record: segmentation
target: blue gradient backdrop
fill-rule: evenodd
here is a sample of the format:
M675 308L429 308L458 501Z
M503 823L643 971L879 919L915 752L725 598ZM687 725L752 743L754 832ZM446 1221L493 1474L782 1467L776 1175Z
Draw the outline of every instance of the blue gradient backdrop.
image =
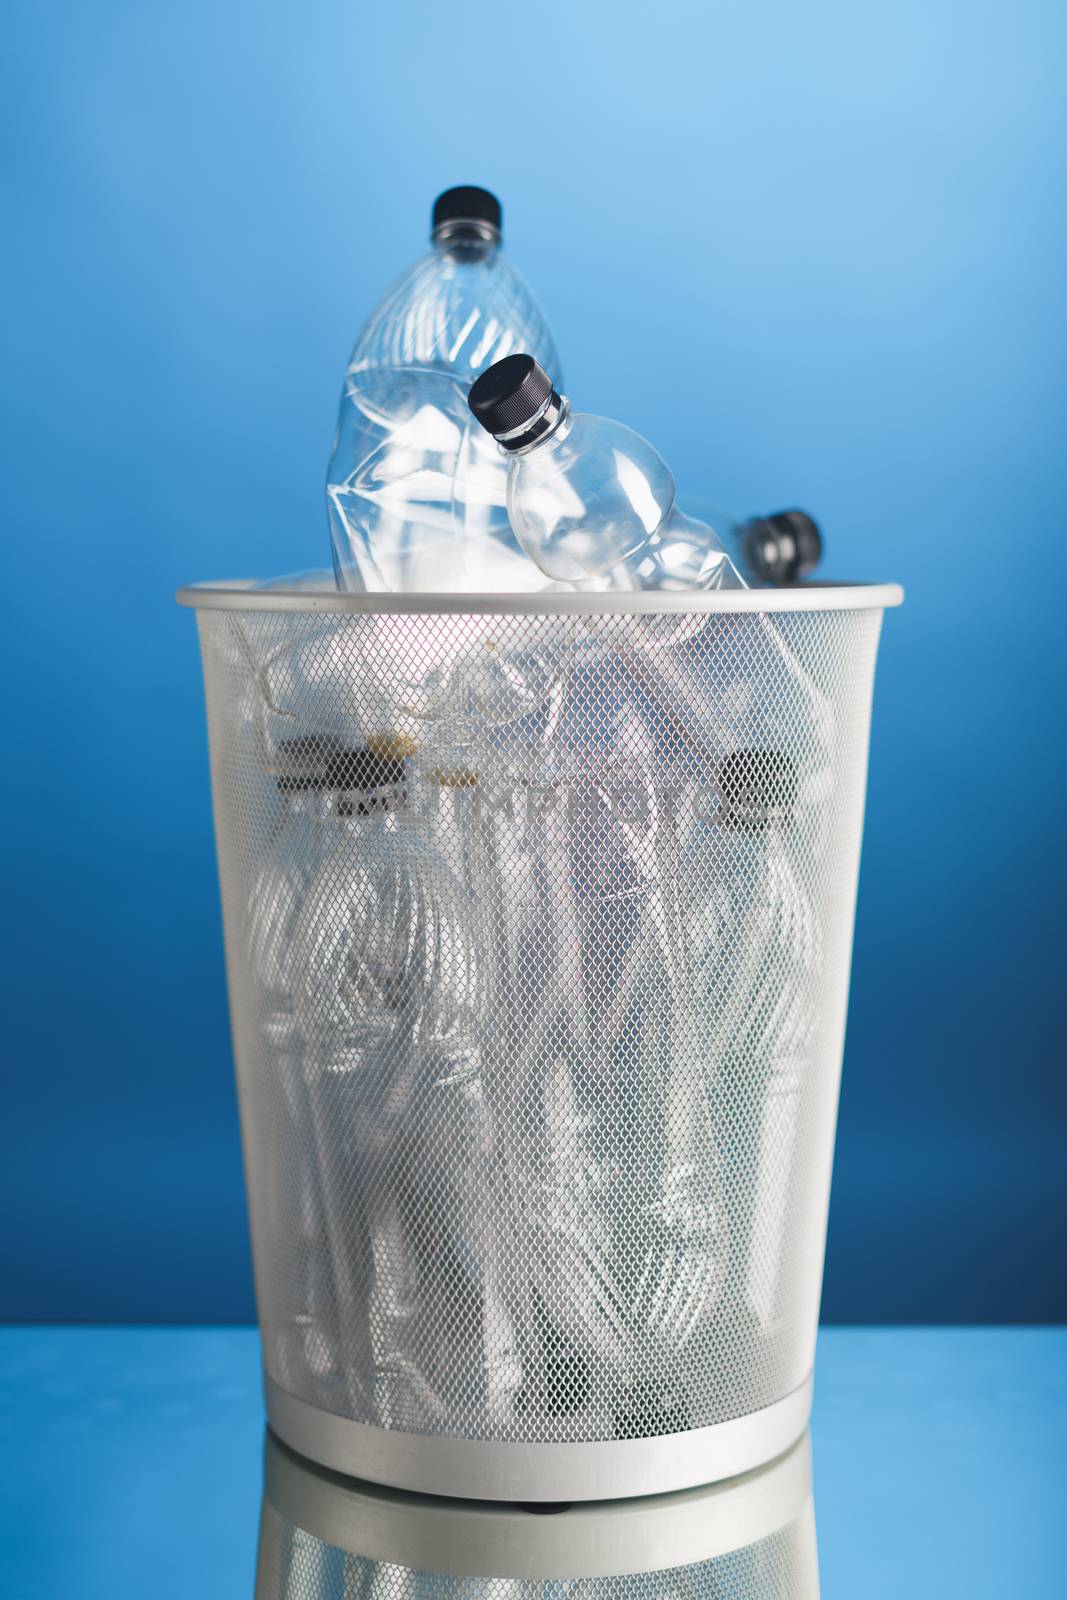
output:
M449 183L477 180L503 195L510 246L549 310L581 407L620 415L660 444L683 483L739 510L800 501L821 515L830 540L829 575L901 579L910 598L886 623L876 699L871 782L824 1308L827 1320L1066 1320L1063 975L1063 578L1065 18L1053 0L697 3L386 4L25 0L5 9L4 481L7 950L4 960L4 1241L0 1318L237 1320L253 1313L217 903L200 680L193 623L170 599L179 581L320 565L327 551L321 485L344 357L373 297L422 247L431 197Z

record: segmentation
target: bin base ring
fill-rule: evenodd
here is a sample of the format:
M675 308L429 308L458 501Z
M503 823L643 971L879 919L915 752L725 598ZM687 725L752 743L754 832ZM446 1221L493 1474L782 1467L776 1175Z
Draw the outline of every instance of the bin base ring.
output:
M729 1479L776 1458L801 1436L810 1418L813 1384L811 1374L795 1391L760 1411L719 1424L655 1438L601 1442L541 1443L471 1439L386 1430L340 1417L307 1404L265 1377L266 1407L271 1428L292 1449L326 1467L352 1477L413 1492L450 1497L527 1502L620 1499L671 1492Z

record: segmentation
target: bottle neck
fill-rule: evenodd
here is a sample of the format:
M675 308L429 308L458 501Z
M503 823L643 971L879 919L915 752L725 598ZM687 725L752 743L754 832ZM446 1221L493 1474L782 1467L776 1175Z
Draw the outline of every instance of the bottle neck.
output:
M435 253L447 260L467 265L489 261L500 247L501 239L499 231L489 223L475 219L457 219L443 223L433 231L431 238Z
M536 416L508 433L495 435L502 452L509 457L525 455L556 437L564 437L568 430L571 408L568 398L553 391Z

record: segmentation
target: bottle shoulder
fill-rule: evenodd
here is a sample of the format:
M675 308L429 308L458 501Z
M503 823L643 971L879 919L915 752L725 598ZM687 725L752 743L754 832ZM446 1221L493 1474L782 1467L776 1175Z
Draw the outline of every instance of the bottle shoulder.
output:
M350 373L386 366L402 366L449 371L470 382L478 372L507 354L526 349L556 375L560 364L545 318L520 272L501 251L477 262L456 262L433 251L420 258L387 290L369 317L355 345L348 369Z
M640 554L672 514L674 481L664 461L644 438L615 420L582 413L570 413L555 433L523 455L516 456L509 471L508 506L511 524L521 545L547 575L557 581L580 582L596 577L600 588L651 587Z
M643 522L649 527L649 517L655 515L654 527L669 512L674 500L674 479L665 461L645 438L620 422L593 414L572 412L560 429L543 444L516 458L514 472L517 481L549 478L564 475L592 487L598 484L613 494L620 488L627 499L640 508Z

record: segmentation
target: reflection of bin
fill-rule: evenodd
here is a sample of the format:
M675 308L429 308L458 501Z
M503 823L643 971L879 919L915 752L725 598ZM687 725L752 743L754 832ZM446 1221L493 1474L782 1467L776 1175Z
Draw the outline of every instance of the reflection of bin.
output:
M552 1515L532 1515L528 1509L497 1504L458 1505L346 1481L299 1458L267 1435L255 1600L332 1600L335 1596L368 1595L380 1600L406 1600L413 1595L433 1595L436 1600L503 1600L533 1594L580 1594L584 1600L710 1600L721 1595L753 1600L818 1600L819 1590L809 1439L805 1436L773 1464L724 1483L672 1495L554 1509Z
M853 587L690 596L417 597L200 588L181 596L200 613L222 892L269 1418L279 1435L304 1454L357 1477L433 1493L530 1501L641 1496L735 1475L777 1455L802 1433L808 1414L863 805L871 688L882 612L900 590Z

